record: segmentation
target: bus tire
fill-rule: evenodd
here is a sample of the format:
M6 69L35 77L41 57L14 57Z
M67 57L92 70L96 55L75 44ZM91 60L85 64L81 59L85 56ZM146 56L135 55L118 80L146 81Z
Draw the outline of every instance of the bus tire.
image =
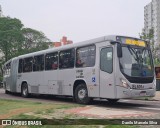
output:
M76 87L75 91L74 95L75 93L75 101L80 104L88 104L91 100L92 99L88 97L88 92L87 88L85 84L80 84Z
M5 94L9 94L10 93L6 88L6 84L4 84Z
M5 94L9 94L10 92L9 91L5 89Z
M22 97L26 98L29 97L28 86L28 84L27 83L23 83L21 89L21 93Z
M119 99L106 99L110 102L108 103L115 103L119 101Z

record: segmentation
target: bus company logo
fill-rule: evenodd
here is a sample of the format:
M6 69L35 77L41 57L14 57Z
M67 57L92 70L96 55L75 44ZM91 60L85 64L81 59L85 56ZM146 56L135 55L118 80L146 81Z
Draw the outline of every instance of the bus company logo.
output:
M92 77L92 82L96 82L96 78L94 77Z
M11 122L11 120L2 120L2 125L12 125Z

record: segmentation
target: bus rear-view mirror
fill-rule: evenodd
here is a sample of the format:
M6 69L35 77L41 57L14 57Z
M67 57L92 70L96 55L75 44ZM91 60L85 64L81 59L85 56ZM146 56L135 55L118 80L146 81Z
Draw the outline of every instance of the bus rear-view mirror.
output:
M122 47L120 43L117 43L117 55L120 59L122 56Z

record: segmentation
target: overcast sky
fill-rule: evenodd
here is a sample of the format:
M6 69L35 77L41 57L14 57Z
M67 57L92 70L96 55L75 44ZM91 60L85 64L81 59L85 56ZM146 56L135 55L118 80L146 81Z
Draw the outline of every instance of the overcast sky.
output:
M62 36L66 36L74 42L78 42L106 35L110 35L114 34L132 36L139 37L139 34L144 26L144 6L152 0L0 0L0 4L2 7L3 13L5 16L9 16L13 18L17 18L21 20L25 27L29 27L38 30L42 31L47 37L53 41L59 41Z

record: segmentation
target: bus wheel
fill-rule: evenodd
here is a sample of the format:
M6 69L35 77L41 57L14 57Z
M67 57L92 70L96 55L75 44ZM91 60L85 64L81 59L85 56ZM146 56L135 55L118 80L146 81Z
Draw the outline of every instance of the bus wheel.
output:
M28 88L28 87L27 83L23 83L21 89L21 91L22 97L26 98L29 97Z
M4 83L4 86L5 94L9 94L9 92L6 88L6 83Z
M115 103L120 100L118 99L106 99L110 102L108 103Z
M10 92L7 90L5 90L5 94L9 94Z
M80 84L76 87L75 91L74 95L75 93L75 99L77 103L84 104L88 104L90 102L91 98L88 97L88 92L87 88L85 84Z

